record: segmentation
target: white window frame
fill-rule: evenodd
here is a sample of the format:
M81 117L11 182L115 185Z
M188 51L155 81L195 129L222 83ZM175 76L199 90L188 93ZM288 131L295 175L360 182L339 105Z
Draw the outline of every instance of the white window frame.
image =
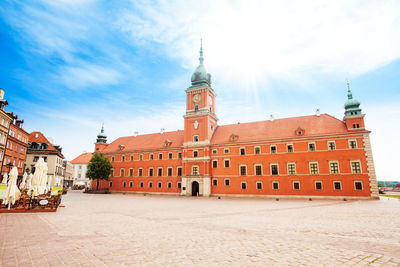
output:
M357 191L363 191L364 189L363 181L361 180L354 180L354 190ZM357 182L361 183L361 189L356 189L356 183L359 183Z
M244 147L240 147L239 149L239 153L241 156L245 156L246 154L246 148ZM244 154L241 153L242 149L244 150Z
M321 180L316 180L318 181L314 181L314 189L317 191L322 191L323 189L323 184ZM317 189L316 183L317 185L317 183L321 183L321 189Z
M216 159L214 160L212 160L212 168L218 168L218 160ZM214 162L216 162L216 167L214 167Z
M329 173L332 174L340 174L340 168L339 161L337 160L333 160L329 161ZM337 163L337 167L338 171L337 173L333 173L331 167L331 163Z
M287 165L287 174L290 175L296 175L297 173L296 167L296 163L294 162L288 162ZM294 165L294 174L291 174L289 170L289 165ZM272 168L271 170L271 176L272 174ZM279 174L279 171L278 172Z
M120 168L120 177L125 177L125 172L125 168L121 167L123 168ZM123 173L124 175L122 175L122 171Z
M310 161L309 164L309 174L312 175L318 175L319 173L319 166L318 161ZM312 164L316 164L317 168L317 172L316 173L312 173L311 166Z
M153 167L149 167L148 170L148 175L149 177L153 177L154 175L154 168ZM150 175L150 170L152 170L152 175Z
M193 176L197 176L200 175L199 166L200 165L192 165L191 169L191 173ZM196 172L194 172L194 168L197 168L197 174L193 174Z
M272 186L272 190L279 190L280 187L279 182L280 181L272 181L271 186ZM276 189L274 189L274 184L275 182L278 186L278 188Z
M231 178L225 178L224 181L224 186L231 186L230 179ZM226 185L226 181L228 181L228 185Z
M277 163L270 163L270 175L277 175L278 177L279 173L279 164ZM277 174L272 174L272 166L275 165L277 166Z
M157 177L163 177L163 174L164 174L163 171L163 167L158 167L157 170ZM161 168L161 173L162 175L159 175L159 171Z
M192 153L193 157L194 158L198 158L199 157L199 153L198 150L193 150L193 155ZM195 152L197 155L198 156L195 156Z
M329 151L333 151L336 150L336 142L333 140L327 142L328 149ZM330 147L330 143L333 143L334 145L334 149L331 149Z
M224 162L224 168L230 168L231 167L230 160L231 159L226 159L225 157ZM225 161L228 161L229 163L229 167L226 167L225 165Z
M361 160L350 160L350 166L352 175L353 174L362 174L363 172L362 167ZM359 163L360 168L360 172L358 173L354 172L353 168L352 163Z
M301 186L300 181L293 181L292 184L292 189L297 191L301 190ZM295 189L294 185L296 184L294 183L298 183L299 187L298 189Z
M129 174L128 173L129 177L133 177L134 175L134 168L129 168ZM129 175L131 174L132 172L132 175Z
M277 145L276 144L272 144L271 146L270 144L270 154L277 154ZM275 152L272 152L272 147L275 147Z
M247 176L247 165L245 164L240 164L239 167L239 176ZM241 174L241 167L245 167L246 169L246 174L244 175Z
M133 181L129 181L129 188L132 188L133 186Z
M245 181L241 181L240 186L241 190L247 190L247 182ZM243 188L243 183L245 186L245 188Z
M167 175L168 177L172 177L173 175L173 167L167 167ZM171 170L171 175L169 175L169 170Z
M138 169L138 176L141 177L143 176L143 168L141 167L139 168ZM141 175L140 176L140 174L141 174Z
M259 146L255 146L254 149L254 155L259 155L261 154L261 147ZM259 153L257 154L256 151L257 147L259 149Z
M224 154L229 154L230 153L230 149L228 148L224 148Z
M259 163L255 164L254 165L254 175L257 176L263 176L263 165ZM259 166L261 167L261 174L259 175L257 174L256 167Z
M193 135L193 142L198 142L199 142L199 135L195 134L197 135ZM196 141L196 137L197 137L197 141Z
M218 186L218 179L217 178L213 178L212 181L212 186ZM214 183L215 180L215 185Z
M262 190L263 189L263 185L262 181L256 181L256 190ZM258 184L261 184L261 188L258 188Z
M349 149L356 149L358 148L357 141L356 139L349 139L348 141L348 145ZM353 148L351 146L351 142L355 142L355 147Z
M172 188L172 181L167 181L167 188L170 189Z
M218 150L217 149L213 149L212 152L212 154L217 154L218 152Z
M294 151L294 145L291 143L287 144L286 143L287 153L293 153ZM291 146L292 147L292 151L289 151L289 146Z
M314 142L308 142L308 150L309 152L313 152L316 151L316 143ZM310 145L313 145L314 149L315 150L310 150Z
M182 166L177 166L177 176L179 176L177 177L182 176L183 172ZM179 167L181 170L181 175L179 175Z
M334 180L333 182L332 180L333 190L335 191L339 191L343 190L342 186L342 182L338 180ZM338 183L336 182L340 183L340 189L336 189L335 187L335 183Z

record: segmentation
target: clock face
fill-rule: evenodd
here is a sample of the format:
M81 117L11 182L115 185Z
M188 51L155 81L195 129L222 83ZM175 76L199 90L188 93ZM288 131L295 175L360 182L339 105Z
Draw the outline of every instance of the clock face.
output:
M195 94L193 97L193 102L197 103L200 102L201 98L201 95L199 94Z

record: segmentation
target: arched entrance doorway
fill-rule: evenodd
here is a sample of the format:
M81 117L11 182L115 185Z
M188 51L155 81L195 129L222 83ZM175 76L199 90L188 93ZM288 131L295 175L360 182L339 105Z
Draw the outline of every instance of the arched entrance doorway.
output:
M192 196L198 196L199 192L199 183L197 181L193 181L195 182L192 182Z

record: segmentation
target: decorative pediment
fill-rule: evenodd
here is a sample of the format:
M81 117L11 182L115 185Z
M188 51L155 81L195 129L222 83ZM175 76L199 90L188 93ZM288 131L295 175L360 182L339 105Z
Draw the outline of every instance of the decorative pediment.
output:
M238 141L239 137L239 136L235 134L231 134L229 138L229 141L234 142Z
M173 142L168 139L167 138L164 142L165 147L167 147L171 146L172 143Z
M305 134L305 130L299 126L295 131L295 134L298 136L303 136Z
M118 147L120 151L121 150L125 149L125 145L120 144Z

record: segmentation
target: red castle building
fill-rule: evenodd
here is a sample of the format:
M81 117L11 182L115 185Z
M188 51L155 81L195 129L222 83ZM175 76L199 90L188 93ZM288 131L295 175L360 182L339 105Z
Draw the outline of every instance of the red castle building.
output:
M348 85L348 99L345 104L345 117L341 120L326 114L279 119L228 125L218 125L218 119L215 113L215 93L211 85L211 75L207 73L203 63L203 52L200 48L200 63L191 78L192 85L185 91L187 96L186 113L184 117L184 130L122 137L108 144L103 128L95 144L95 152L103 152L113 164L113 172L109 181L100 181L100 188L116 192L167 194L193 196L258 196L278 198L284 197L370 199L379 198L376 178L369 136L370 132L364 127L364 114L361 113L360 102L352 98L352 94ZM96 188L95 181L92 186Z

